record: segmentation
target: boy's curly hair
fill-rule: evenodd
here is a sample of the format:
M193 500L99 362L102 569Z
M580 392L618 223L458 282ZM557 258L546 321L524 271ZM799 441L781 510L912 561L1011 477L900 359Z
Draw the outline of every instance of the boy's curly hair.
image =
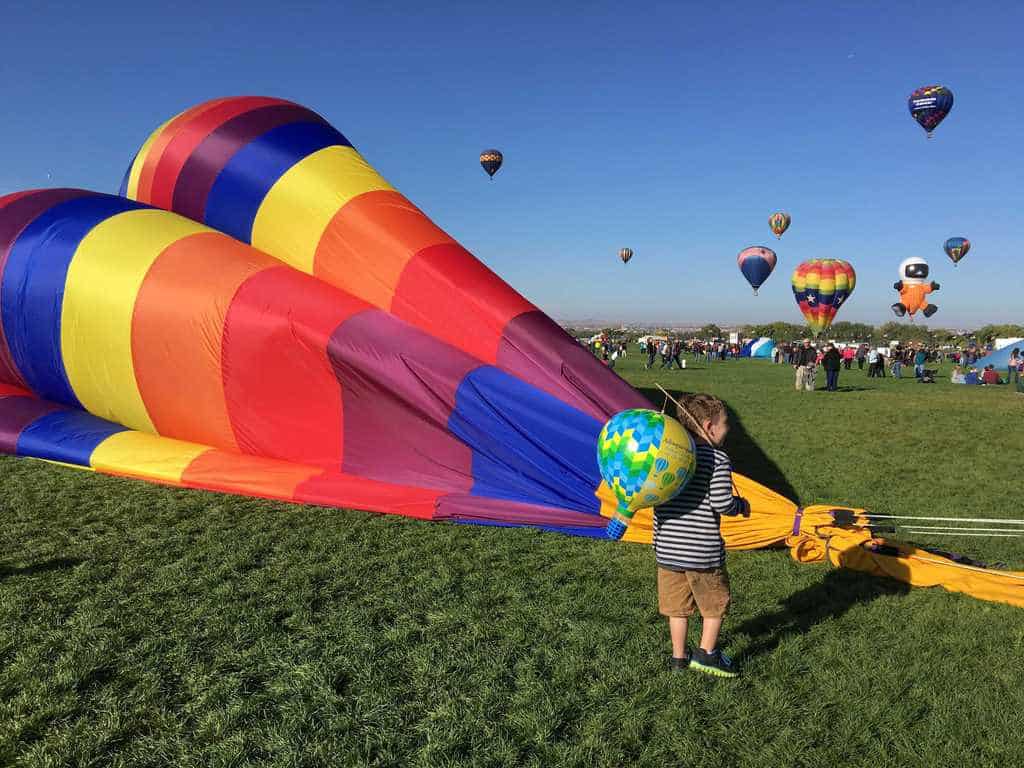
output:
M712 395L700 393L682 395L679 399L679 403L682 407L677 409L678 420L689 428L693 427L692 420L696 419L698 428L703 431L702 425L707 421L715 422L722 415L727 414L726 406L722 400Z

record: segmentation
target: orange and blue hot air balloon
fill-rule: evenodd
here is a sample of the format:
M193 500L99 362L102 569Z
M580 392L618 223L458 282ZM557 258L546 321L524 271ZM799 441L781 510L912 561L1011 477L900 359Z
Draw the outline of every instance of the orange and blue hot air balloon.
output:
M777 238L781 239L782 234L787 230L791 223L791 218L789 214L784 212L776 212L771 215L769 219L770 228Z
M961 237L954 237L947 239L944 245L944 250L956 267L959 261L967 254L971 247L971 243L967 238Z
M856 275L852 265L845 261L836 259L812 259L799 264L792 274L792 286L795 299L807 323L814 335L818 336L830 327L839 309L846 301L854 289L856 282Z
M501 152L495 149L486 149L480 155L479 160L481 165L490 178L492 179L502 165L503 161L503 156Z
M777 260L775 252L768 248L761 246L751 246L743 250L738 254L737 263L742 273L753 288L754 295L757 295L759 287L767 280L775 267Z
M941 85L930 85L916 89L910 96L908 100L908 108L913 118L927 133L927 138L932 138L932 133L949 113L953 106L954 98L951 90Z

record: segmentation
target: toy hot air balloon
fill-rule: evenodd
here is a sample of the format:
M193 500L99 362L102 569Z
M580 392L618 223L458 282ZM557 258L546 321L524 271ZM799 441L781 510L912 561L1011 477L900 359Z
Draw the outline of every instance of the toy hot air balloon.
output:
M953 93L946 87L939 85L932 85L919 88L912 93L908 100L908 107L912 116L927 133L928 138L932 138L932 133L952 109L954 101Z
M811 259L800 264L794 271L792 277L792 286L795 298L804 317L815 336L819 335L830 327L837 312L853 291L856 283L856 275L852 265L845 261L836 259Z
M503 156L501 152L495 149L489 149L482 152L479 159L482 167L491 179L500 168L503 162Z
M759 287L765 282L772 272L776 264L777 258L773 250L760 246L752 246L743 250L738 254L737 263L742 273L753 288L754 295L757 295Z
M788 228L791 222L791 218L789 214L784 212L776 212L771 215L769 219L770 229L780 240L782 235Z
M627 247L620 249L619 256L623 263L628 263L633 256L633 250Z
M971 247L971 243L967 238L961 237L948 238L944 245L944 250L956 267L961 259L966 256Z
M648 409L629 409L614 415L604 426L598 438L597 459L601 476L616 496L618 508L606 528L608 538L621 539L630 521L637 510L666 502L683 489L693 475L696 465L695 445L691 436L679 422L664 414Z

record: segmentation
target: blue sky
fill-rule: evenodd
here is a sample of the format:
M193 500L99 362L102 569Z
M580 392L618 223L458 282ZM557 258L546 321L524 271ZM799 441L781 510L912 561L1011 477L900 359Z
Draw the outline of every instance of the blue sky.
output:
M735 3L721 10L705 3L297 3L257 2L30 4L8 7L0 33L5 103L0 192L44 186L76 186L114 192L132 153L158 123L196 102L221 95L258 94L289 97L327 116L379 171L442 226L538 305L557 318L737 323L800 318L789 287L790 271L806 257L845 258L858 270L858 288L837 319L879 323L889 320L898 263L907 256L925 256L941 286L932 325L966 328L988 322L1024 322L1024 283L1019 245L1024 200L1019 128L1024 110L1019 92L1024 5L1009 2L833 3ZM905 99L916 86L942 82L955 92L956 106L930 142L909 116ZM776 248L780 265L755 299L735 266L736 252L754 243ZM505 166L490 184L476 162L480 150L493 146L505 152ZM970 237L974 248L956 270L941 246L953 234ZM776 209L790 210L794 224L778 245L766 223ZM625 244L637 254L627 267L616 256Z

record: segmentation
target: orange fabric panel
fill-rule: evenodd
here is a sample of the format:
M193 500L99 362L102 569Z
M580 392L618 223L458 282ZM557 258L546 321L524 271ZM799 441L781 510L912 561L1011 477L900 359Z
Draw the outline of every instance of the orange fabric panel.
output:
M201 455L191 462L182 475L182 485L192 487L288 501L293 501L296 487L316 475L320 474L321 469L257 456L237 454L218 450L211 450Z
M0 382L0 397L11 396L18 396L35 397L35 395L27 390L13 385L2 382Z
M256 273L281 265L275 259L218 233L206 232L183 238L164 250L146 275L136 301L132 321L132 355L137 383L148 413L159 434L231 450L238 449L225 400L222 367L222 340L227 312L239 287Z
M326 282L343 289L382 309L390 310L393 296L403 271L411 258L422 249L443 243L454 244L453 240L408 200L398 192L377 190L361 194L339 209L321 236L314 258L313 274Z

